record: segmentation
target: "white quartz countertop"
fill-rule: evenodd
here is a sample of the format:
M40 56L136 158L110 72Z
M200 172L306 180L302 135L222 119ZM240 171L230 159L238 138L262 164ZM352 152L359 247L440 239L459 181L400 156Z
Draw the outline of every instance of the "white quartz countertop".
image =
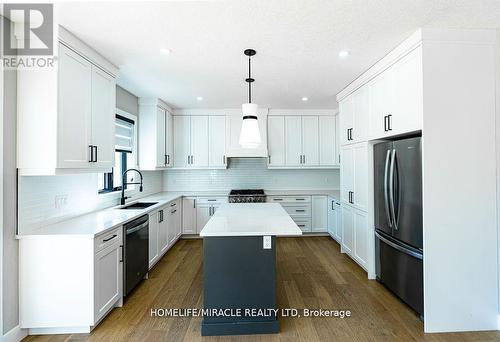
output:
M56 223L47 225L31 231L23 233L17 235L17 238L27 238L41 236L54 236L61 235L90 237L92 238L98 235L103 234L110 230L151 212L169 203L182 197L209 197L213 196L224 197L228 195L229 191L202 191L162 192L144 197L134 201L128 202L127 205L137 202L159 202L156 204L144 209L119 209L119 206L101 210L89 213ZM279 195L283 196L288 195L292 196L319 195L326 195L339 198L339 191L335 190L265 190L267 196ZM286 235L288 234L277 233L280 235ZM294 222L290 219L285 221ZM216 217L218 212L213 216ZM275 234L266 234L269 235L277 235Z
M158 202L157 204L143 209L119 209L119 206L90 213L60 222L42 227L24 234L17 235L17 238L30 238L44 236L56 236L60 235L88 237L92 238L124 224L143 215L153 211L169 203L182 197L185 194L178 192L162 192L156 194L144 197L126 204L127 205L137 202Z
M279 203L228 203L222 205L215 213L207 223L200 233L201 237L242 236L291 236L302 235L302 232L289 215Z
M266 195L269 196L298 196L319 195L323 195L332 197L336 199L340 199L340 191L338 190L265 190Z

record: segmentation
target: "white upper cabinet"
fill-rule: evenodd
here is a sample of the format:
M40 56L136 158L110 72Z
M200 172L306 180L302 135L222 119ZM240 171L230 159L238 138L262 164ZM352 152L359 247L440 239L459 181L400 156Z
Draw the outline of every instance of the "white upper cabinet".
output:
M191 121L189 116L173 116L173 125L174 137L173 141L174 149L174 167L179 168L184 168L190 166L191 154Z
M368 147L366 142L353 145L348 145L341 148L341 201L356 208L357 209L366 211L368 207L368 184L367 180L368 168Z
M340 124L340 141L341 145L351 144L351 129L353 129L354 121L354 113L353 96L348 96L340 102L339 106L340 110L339 118Z
M157 114L156 117L156 167L162 167L166 166L166 110L158 106L156 109ZM150 139L153 137L149 137L146 135L146 139Z
M285 118L285 139L286 143L285 150L285 164L288 166L302 166L302 118L299 116L290 116Z
M369 107L369 102L368 89L364 88L360 88L348 97L341 101L340 105L341 143L343 145L352 144L367 141L367 135Z
M367 84L370 92L370 138L375 139L398 135L410 132L421 130L422 126L423 106L423 84L422 61L422 48L418 47L389 67Z
M282 116L268 116L268 148L269 152L268 163L269 166L285 166L285 118Z
M226 140L225 136L226 130L226 117L222 115L216 115L212 116L204 115L173 115L174 139L173 138L174 159L174 168L226 168L226 152L225 154Z
M166 167L171 167L173 164L173 118L172 114L168 111L166 111L165 120L166 133L165 142L165 155L166 153L165 159L166 159L165 163Z
M143 170L151 170L164 169L172 166L173 162L173 155L172 146L173 134L172 117L166 104L161 100L154 98L139 98L139 142L138 146L139 150L139 167Z
M94 147L96 166L102 168L110 168L114 166L115 146L115 116L109 114L115 112L115 94L116 90L115 79L109 74L105 72L96 66L92 66L92 91L91 142Z
M319 135L318 116L302 116L302 164L306 166L319 166ZM334 130L330 131L334 133Z
M420 130L422 129L423 107L423 84L422 61L422 48L417 48L394 65L394 116L391 120L390 127L394 135Z
M225 153L226 141L226 116L209 116L209 165L214 166L225 167L227 162Z
M117 68L76 37L61 27L59 31L59 40L56 51L58 59L56 68L44 70L19 70L17 74L17 164L20 175L50 175L85 172L106 172L114 165L114 136L115 98L115 76Z
M298 115L281 116L275 115L268 116L268 145L269 151L268 168L317 168L338 167L336 152L336 132L335 117L328 115L307 115L302 116Z
M209 133L208 116L191 116L191 167L208 167L209 163L209 148L208 139Z
M337 143L336 124L336 116L319 116L319 165L329 165L333 166L338 165ZM332 134L333 131L336 134Z
M58 167L63 168L85 168L89 165L92 147L91 141L92 117L92 78L93 76L91 63L83 57L61 44L59 44L59 74L58 81L59 85L58 104L59 113L58 118ZM29 136L22 139L29 139Z

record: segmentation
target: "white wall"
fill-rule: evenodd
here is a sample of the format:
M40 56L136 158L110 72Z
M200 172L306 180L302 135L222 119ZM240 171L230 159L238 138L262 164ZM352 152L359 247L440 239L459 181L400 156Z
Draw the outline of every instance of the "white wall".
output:
M498 237L498 243L499 249L498 253L499 275L500 275L500 28L497 31L497 39L496 68L496 131L496 137L497 177L497 215ZM499 278L499 314L500 312L500 277Z
M439 42L439 30L434 39L424 40L423 58L424 88L423 150L424 296L424 326L426 332L497 330L498 299L498 250L496 174L495 121L495 54L494 37L491 31L472 30L468 31L445 31L441 34L450 36L446 43Z
M311 170L268 170L266 164L266 158L230 158L227 170L169 170L164 172L163 179L163 189L166 191L190 191L223 190L251 188L261 188L269 190L281 190L285 189L296 190L319 189L339 189L340 178L338 169Z

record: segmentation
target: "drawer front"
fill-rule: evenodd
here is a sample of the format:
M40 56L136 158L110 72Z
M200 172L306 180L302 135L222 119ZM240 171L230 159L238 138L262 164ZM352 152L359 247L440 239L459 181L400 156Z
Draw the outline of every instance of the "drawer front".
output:
M197 204L218 204L227 203L228 201L227 197L197 197L196 202L197 200Z
M169 202L165 208L165 210L169 209L171 210L175 209L180 210L181 208L182 199L177 199L177 200L170 202Z
M297 205L282 205L282 206L289 215L293 217L311 217L311 207L307 205L301 205L303 206Z
M94 252L97 253L112 245L117 244L121 244L122 242L122 233L123 227L119 226L121 227L114 229L111 231L101 235L95 237L94 242Z
M268 202L285 203L310 203L311 201L311 196L268 196L267 199Z
M293 218L294 221L297 225L302 231L303 232L311 232L311 220L309 219L307 219Z

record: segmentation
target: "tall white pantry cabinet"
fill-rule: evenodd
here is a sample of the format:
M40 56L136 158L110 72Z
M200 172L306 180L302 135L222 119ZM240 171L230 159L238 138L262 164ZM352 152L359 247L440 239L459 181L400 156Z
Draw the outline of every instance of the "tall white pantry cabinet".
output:
M55 50L58 57L58 66L50 70L18 70L17 107L17 164L20 175L51 175L84 172L101 172L109 170L114 164L114 135L116 76L118 69L88 46L63 28L59 26L58 39Z
M342 249L361 265L367 268L369 277L374 275L373 153L372 148L377 141L418 133L422 134L423 203L424 331L431 332L494 330L498 329L498 258L495 143L495 30L420 29L354 81L337 95L340 106L341 166L341 189L343 232ZM471 226L477 231L471 239Z

